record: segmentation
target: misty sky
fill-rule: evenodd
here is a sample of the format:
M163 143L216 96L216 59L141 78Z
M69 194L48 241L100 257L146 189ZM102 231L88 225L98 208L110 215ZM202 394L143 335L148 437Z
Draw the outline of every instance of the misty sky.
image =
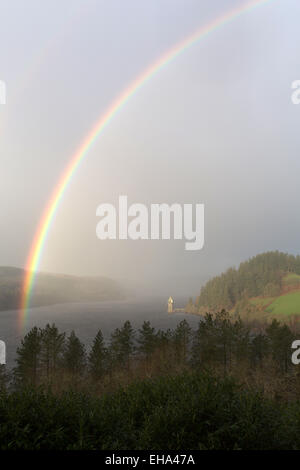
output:
M300 189L300 106L291 104L291 82L300 78L300 0L273 0L219 29L186 51L145 85L116 116L93 147L75 175L59 208L43 253L40 270L85 275L105 275L119 279L137 280L155 290L167 289L166 295L181 293L195 295L202 280L262 251L277 249L295 254L300 252L300 222L299 211ZM245 1L235 0L85 0L0 0L0 78L7 84L7 104L0 106L0 162L1 230L0 265L24 267L35 230L52 191L63 170L88 132L113 99L144 69L173 45L209 21ZM96 238L96 207L103 202L117 203L120 194L126 194L130 203L205 203L205 246L200 252L186 252L183 241L101 241Z

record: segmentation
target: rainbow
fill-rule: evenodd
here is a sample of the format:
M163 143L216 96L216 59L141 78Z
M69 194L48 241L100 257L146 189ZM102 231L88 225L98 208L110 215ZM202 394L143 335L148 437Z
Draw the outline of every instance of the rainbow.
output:
M19 324L21 331L25 324L28 313L32 291L36 274L51 225L54 219L57 210L63 198L65 192L81 162L87 155L92 146L100 135L109 124L117 113L123 108L133 95L155 75L181 54L201 39L226 24L234 20L257 7L272 1L273 0L253 0L228 12L202 27L184 40L177 44L163 55L132 82L129 87L125 89L109 107L94 126L70 160L53 192L51 197L46 207L35 234L26 265L26 272L22 286L21 299L19 314Z

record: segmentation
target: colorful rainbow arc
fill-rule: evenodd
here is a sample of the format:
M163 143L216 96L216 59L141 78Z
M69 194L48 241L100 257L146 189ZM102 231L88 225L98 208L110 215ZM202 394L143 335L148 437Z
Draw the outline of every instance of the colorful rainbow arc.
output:
M71 159L52 195L42 217L35 235L28 258L26 266L26 273L22 288L21 301L19 317L19 325L22 330L25 323L36 273L50 228L57 210L65 192L74 174L92 146L101 133L114 117L126 104L134 94L156 74L165 67L179 55L201 39L218 28L236 19L245 13L259 6L272 1L273 0L253 0L241 6L234 9L203 27L168 51L134 80L131 84L111 105L96 124Z

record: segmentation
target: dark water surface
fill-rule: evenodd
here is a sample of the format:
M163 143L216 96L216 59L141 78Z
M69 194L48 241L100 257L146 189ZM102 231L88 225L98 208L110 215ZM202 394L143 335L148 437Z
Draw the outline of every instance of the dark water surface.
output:
M34 326L43 327L48 323L55 323L60 330L69 333L74 330L78 337L88 346L91 344L99 328L103 331L104 337L108 339L112 331L117 327L121 327L125 320L130 320L134 328L139 328L145 320L149 320L154 327L162 329L173 328L183 319L187 320L192 328L196 328L200 319L198 316L181 313L169 314L166 311L166 299L149 299L145 300L116 301L87 303L77 303L61 304L44 307L33 308L29 310L25 327L23 333L19 331L18 324L19 311L6 311L0 312L0 339L6 342L7 352L7 366L10 367L14 365L16 349L20 342L21 337Z

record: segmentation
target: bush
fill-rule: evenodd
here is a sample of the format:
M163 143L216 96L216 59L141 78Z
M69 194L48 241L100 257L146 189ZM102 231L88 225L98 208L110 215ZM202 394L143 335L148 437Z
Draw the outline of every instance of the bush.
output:
M286 404L265 398L262 393L243 388L230 378L218 379L207 373L186 373L175 377L164 377L153 380L144 380L136 382L111 394L107 394L99 398L71 390L55 396L50 390L39 388L0 394L0 449L31 449L60 450L67 449L132 450L149 449L153 450L239 449L277 449L300 448L297 436L300 425L300 403Z

